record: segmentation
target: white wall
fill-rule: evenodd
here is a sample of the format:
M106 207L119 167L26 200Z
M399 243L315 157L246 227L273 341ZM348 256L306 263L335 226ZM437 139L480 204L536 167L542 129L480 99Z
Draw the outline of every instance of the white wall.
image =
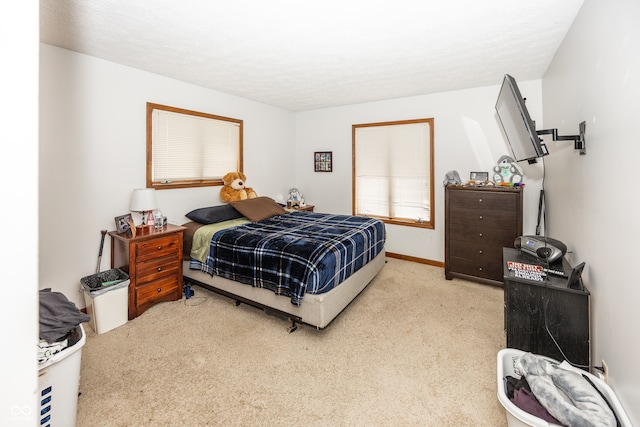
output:
M574 262L586 262L585 281L591 293L592 360L598 366L603 358L608 364L610 382L636 426L640 424L640 370L638 363L640 352L639 326L640 322L637 248L635 244L640 236L640 224L635 216L639 203L638 196L640 145L638 138L638 97L640 93L640 3L635 0L621 0L613 3L602 0L586 0L543 80L543 99L545 123L567 134L577 132L579 121L586 121L587 155L580 157L569 142L548 144L553 151L546 161L549 229L549 235L567 243L574 252Z
M3 296L0 300L0 319L3 325L3 338L5 345L1 352L0 377L0 426L36 426L37 404L37 368L36 347L38 340L38 271L37 267L38 221L38 49L39 30L38 23L38 1L29 0L18 2L0 2L0 49L4 63L0 70L0 91L2 98L0 105L0 193L4 208L0 210L0 221L3 225L2 245L0 245L0 262Z
M287 192L296 172L289 166L288 158L294 150L294 114L288 111L210 90L48 45L41 44L40 69L40 288L50 287L62 292L80 307L85 306L79 283L80 278L95 273L102 229L114 230L114 217L129 212L130 195L134 188L145 186L146 145L146 102L152 102L225 116L244 120L244 168L249 184L261 195L275 196ZM188 220L183 215L195 208L220 204L218 187L179 189L156 191L159 206L170 222L182 224ZM110 268L110 243L108 238L104 247L101 271Z
M387 251L439 262L444 262L444 189L442 184L446 171L457 170L463 180L467 180L471 171L490 171L502 155L509 154L494 108L501 83L501 79L494 86L420 96L298 113L296 123L296 181L307 202L315 205L317 211L352 214L352 174L352 124L392 121L434 117L435 167L434 178L435 200L434 213L436 222L434 230L388 225ZM541 166L525 164L521 166L525 174L524 232L534 234L541 177ZM542 122L541 81L519 82L523 94L529 98L528 107L533 117ZM313 171L313 151L333 151L334 160L333 173L317 173Z

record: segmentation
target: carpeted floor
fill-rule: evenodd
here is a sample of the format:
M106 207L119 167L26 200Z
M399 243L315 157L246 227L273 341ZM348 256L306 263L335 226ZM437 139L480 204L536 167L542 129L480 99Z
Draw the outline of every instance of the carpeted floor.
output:
M389 258L388 263L363 293L323 331L301 324L295 333L287 333L288 322L246 305L236 306L228 299L198 288L191 299L156 305L141 316L114 330L98 335L86 324L87 340L83 348L77 426L499 426L506 426L505 413L496 396L496 354L504 346L502 289L460 280L446 281L442 268Z

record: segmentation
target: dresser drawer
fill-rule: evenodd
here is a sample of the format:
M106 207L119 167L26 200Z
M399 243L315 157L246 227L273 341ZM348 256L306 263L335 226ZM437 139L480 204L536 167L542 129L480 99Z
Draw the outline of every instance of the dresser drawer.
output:
M491 210L484 208L472 209L456 207L451 207L449 214L449 218L450 223L456 223L467 224L490 227L503 227L510 224L515 224L514 213L506 210Z
M177 294L179 281L178 276L175 274L173 275L166 276L148 283L142 286L139 286L135 289L137 305L143 309L149 304L152 304L161 300L170 299L176 299L175 296Z
M137 264L136 267L137 286L166 275L178 273L179 267L179 262L178 255L176 252L175 254L159 258L153 258L141 263Z
M451 253L455 254L456 257L485 262L498 262L502 260L503 245L494 245L470 243L467 241L452 240L449 242Z
M485 245L513 247L515 236L517 237L517 228L515 224L504 224L504 228L471 225L465 224L453 223L449 225L449 230L448 241L460 241Z
M136 252L137 262L143 262L149 259L167 256L167 255L178 254L179 246L180 243L179 238L181 236L175 234L159 238L147 240L136 243Z
M457 257L451 257L448 268L452 271L461 274L498 281L502 281L503 273L502 263L498 260L483 259L479 260L461 258Z
M458 208L477 209L505 211L511 212L512 218L514 213L518 210L519 200L519 195L515 193L502 192L474 191L452 191L449 196L451 205Z

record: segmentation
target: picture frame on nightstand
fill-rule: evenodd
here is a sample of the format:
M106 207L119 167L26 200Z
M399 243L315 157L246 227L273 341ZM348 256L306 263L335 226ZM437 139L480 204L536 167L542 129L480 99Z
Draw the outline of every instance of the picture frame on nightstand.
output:
M124 233L130 230L131 230L133 222L131 214L123 214L125 215L121 215L114 218L116 226L117 233Z

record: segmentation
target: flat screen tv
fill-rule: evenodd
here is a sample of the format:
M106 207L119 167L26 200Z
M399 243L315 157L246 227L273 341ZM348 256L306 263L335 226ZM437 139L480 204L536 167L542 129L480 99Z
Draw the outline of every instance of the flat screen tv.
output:
M500 121L512 152L515 161L527 161L534 164L538 158L548 154L546 147L541 141L536 131L534 122L532 120L525 105L525 101L521 94L514 78L506 73L503 81L495 107Z

